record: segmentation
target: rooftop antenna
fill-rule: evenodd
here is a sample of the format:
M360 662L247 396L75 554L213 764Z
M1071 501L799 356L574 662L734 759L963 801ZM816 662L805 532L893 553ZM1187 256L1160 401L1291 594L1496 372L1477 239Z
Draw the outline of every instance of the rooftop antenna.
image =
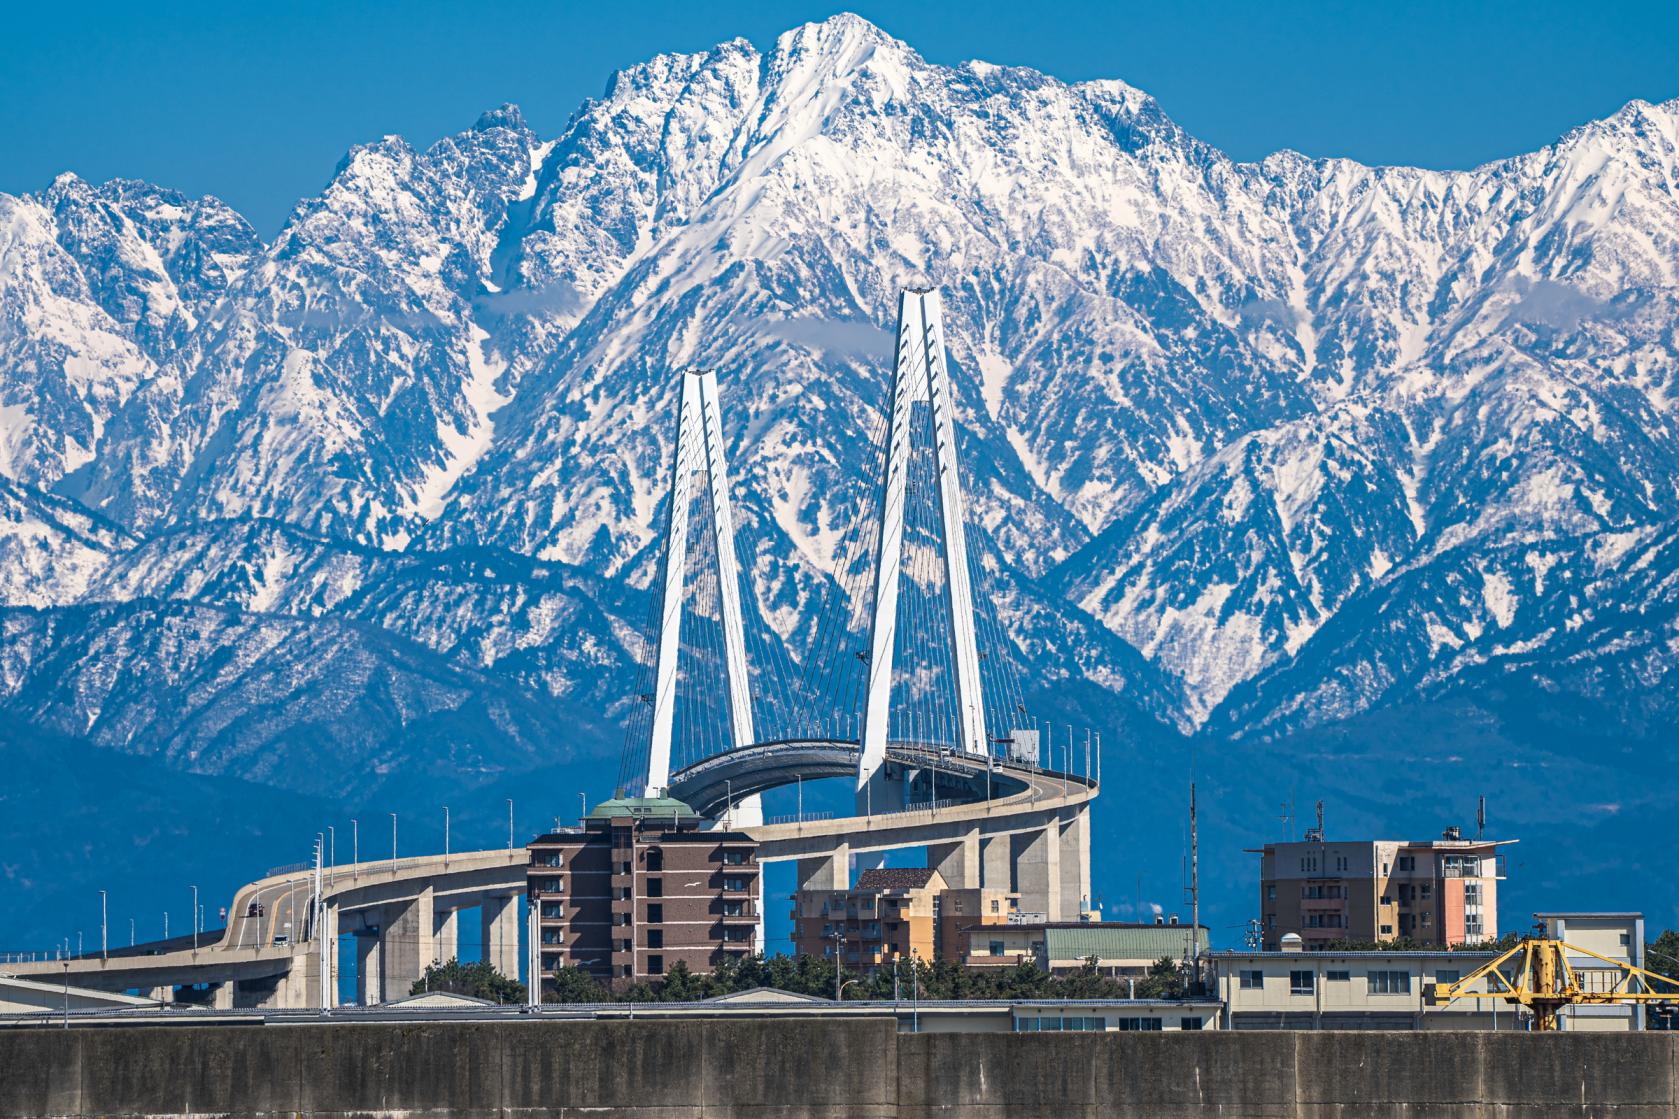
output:
M1477 825L1476 838L1481 839L1485 828L1486 820L1486 798L1484 794L1479 797L1476 821Z

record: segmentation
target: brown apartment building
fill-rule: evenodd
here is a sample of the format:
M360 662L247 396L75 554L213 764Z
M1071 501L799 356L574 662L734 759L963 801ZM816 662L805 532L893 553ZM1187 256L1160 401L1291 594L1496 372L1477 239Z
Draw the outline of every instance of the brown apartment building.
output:
M1406 938L1423 945L1454 946L1497 938L1497 885L1504 877L1498 849L1515 840L1465 839L1452 827L1436 841L1329 841L1311 832L1304 841L1270 844L1252 852L1261 855L1260 893L1263 949L1277 951L1284 935L1297 932L1307 950L1320 949L1337 940L1380 941Z
M537 911L543 974L571 965L584 968L603 981L619 985L662 976L680 960L693 972L707 972L727 957L754 953L760 892L756 840L737 832L703 829L701 820L685 803L669 798L620 798L602 803L587 817L582 828L543 835L529 845L528 887Z
M794 943L796 954L833 958L837 949L845 966L863 972L890 965L895 958L959 958L968 928L1007 922L1017 896L1000 890L948 888L943 877L932 868L876 868L863 871L852 889L840 891L808 890L795 894Z

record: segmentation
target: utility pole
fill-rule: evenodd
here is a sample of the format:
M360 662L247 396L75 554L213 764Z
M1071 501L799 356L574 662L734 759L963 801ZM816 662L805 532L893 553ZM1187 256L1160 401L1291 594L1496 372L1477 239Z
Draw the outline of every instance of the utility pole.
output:
M332 1004L332 956L334 947L328 934L328 923L325 919L325 902L323 890L323 865L325 861L325 838L318 835L317 840L315 864L315 903L314 928L319 944L320 1004L323 1013L329 1012Z
M842 929L836 928L832 936L835 946L834 951L835 973L835 1001L837 1005L841 1000L842 990L841 981L843 962L843 947L846 938Z
M1192 781L1190 792L1190 805L1191 873L1190 880L1191 902L1191 914L1190 939L1193 981L1196 994L1200 989L1201 980L1199 922L1198 859L1198 825L1196 787Z

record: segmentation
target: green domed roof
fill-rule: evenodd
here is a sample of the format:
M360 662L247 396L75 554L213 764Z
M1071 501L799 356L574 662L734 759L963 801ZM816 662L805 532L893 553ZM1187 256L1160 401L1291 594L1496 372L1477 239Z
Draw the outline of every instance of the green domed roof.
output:
M686 803L671 797L617 797L602 802L588 813L587 819L594 820L629 817L634 818L663 817L698 819L698 814Z

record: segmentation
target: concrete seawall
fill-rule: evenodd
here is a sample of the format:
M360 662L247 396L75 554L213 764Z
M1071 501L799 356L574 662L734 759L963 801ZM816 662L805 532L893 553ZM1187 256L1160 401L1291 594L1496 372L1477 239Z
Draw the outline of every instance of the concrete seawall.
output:
M51 1030L47 1028L0 1032L0 1118L43 1116L571 1116L587 1112L661 1119L679 1117L1017 1117L1358 1117L1679 1116L1679 1034L1312 1033L898 1034L890 1021L759 1021L449 1023Z

